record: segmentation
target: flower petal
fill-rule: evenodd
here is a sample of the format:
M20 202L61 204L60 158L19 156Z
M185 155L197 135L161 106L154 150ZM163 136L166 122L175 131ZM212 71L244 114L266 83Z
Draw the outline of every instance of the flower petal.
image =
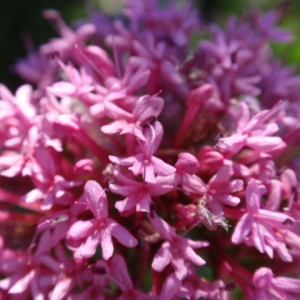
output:
M108 214L108 205L106 196L105 192L102 188L96 181L90 180L85 184L84 191L84 196L89 208L91 209L93 213L96 217L107 218Z
M110 219L108 221L110 225L109 225L111 232L112 236L118 240L118 242L127 247L132 248L138 245L138 240L126 229L122 226L116 222Z
M158 251L155 255L152 263L152 267L155 271L160 272L170 263L171 259L171 253L169 247L170 249L170 244L167 242L165 242Z
M249 214L246 214L242 216L242 217L239 221L236 226L233 234L231 239L234 244L239 244L244 241L247 236L250 232L252 228L252 225L254 221L253 216Z

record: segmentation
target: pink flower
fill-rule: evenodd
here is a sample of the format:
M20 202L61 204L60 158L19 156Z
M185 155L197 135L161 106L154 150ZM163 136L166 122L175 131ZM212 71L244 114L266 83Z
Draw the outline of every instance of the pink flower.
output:
M136 21L142 22L146 25L146 29L150 29L158 35L168 36L177 47L185 47L192 32L200 26L198 17L190 3L186 3L184 6L176 7L176 5L168 5L165 9L157 10L157 1L153 0L151 1L147 0L142 2L138 2L133 0L125 0L126 8L125 6L124 14L130 18L135 25Z
M244 186L242 179L235 179L230 181L231 176L233 176L233 170L229 165L224 165L218 170L216 174L212 177L207 185L207 192L206 199L209 206L214 213L218 215L222 214L223 209L223 205L235 206L239 204L240 200L237 196L230 195L242 190Z
M171 300L179 298L181 286L181 282L172 272L166 279L163 285L159 298L159 300Z
M29 252L25 255L21 255L19 254L14 257L1 258L0 263L2 267L1 269L9 276L0 280L0 288L7 291L10 296L18 294L24 297L31 295L32 298L37 299L45 299L49 291L54 288L55 284L57 283L58 275L62 268L62 263L50 255L47 245L47 234L41 238L39 245L35 254L29 253Z
M0 117L1 124L0 129L0 133L1 141L0 145L4 144L8 149L20 150L25 139L30 129L34 123L34 119L36 115L36 107L32 104L33 92L33 88L29 85L24 85L18 88L14 97L11 93L4 85L0 84L0 110L1 108Z
M104 191L99 184L94 181L88 181L85 186L84 191L85 201L89 209L91 210L95 217L86 221L77 221L72 225L67 234L68 245L73 249L78 249L82 257L88 258L94 255L99 244L101 244L103 258L107 260L113 255L114 247L112 241L112 236L116 238L122 245L132 248L136 246L138 242L136 238L131 235L125 228L112 219L108 217L108 205L106 196Z
M175 165L177 171L176 172L176 179L184 191L197 194L199 195L203 195L206 191L206 186L204 183L196 174L199 168L199 163L197 159L192 155L188 153L180 153L178 157L178 159Z
M252 281L257 290L255 292L257 297L259 297L255 299L260 299L264 300L271 299L279 299L277 300L286 299L297 299L293 296L300 296L300 280L292 278L284 277L275 277L271 269L263 267L255 271Z
M157 231L161 237L164 241L162 245L158 251L155 255L152 263L152 267L155 271L160 272L170 263L175 270L175 274L177 278L181 280L187 276L188 270L188 266L187 262L189 261L196 265L201 266L205 264L205 262L202 258L197 255L193 249L208 246L210 243L203 241L193 241L180 236L172 229L170 225L163 220L157 216L149 218L153 226Z
M152 203L152 196L157 196L165 194L171 191L175 188L176 182L175 176L172 175L163 177L161 176L156 176L154 183L146 182L139 182L132 180L118 172L114 172L115 177L119 184L115 183L110 183L109 188L113 193L121 195L127 197L123 200L116 202L115 207L121 212L134 209L134 208L138 211L150 212L150 207Z
M128 60L124 69L124 73L116 77L115 75L107 77L102 75L103 80L102 84L95 85L95 93L91 99L85 99L90 108L89 109L91 115L100 120L105 115L114 120L130 120L132 117L132 112L139 98L133 95L148 83L150 73L148 69L143 66L138 66L134 57L128 58ZM92 62L87 61L93 65L94 59Z
M55 82L51 87L47 87L47 91L59 97L83 97L87 94L92 92L94 89L94 85L93 78L89 72L88 68L85 66L82 67L79 72L71 65L65 65L61 60L57 59L58 62L68 80L69 81L61 81Z
M293 36L291 32L290 31L281 29L275 26L278 22L282 16L283 11L279 10L273 10L268 12L264 14L258 12L255 16L255 21L258 28L261 31L264 38L268 38L274 41L281 43L287 43L292 41L293 40Z
M162 98L155 96L144 95L138 99L136 105L133 110L132 115L127 119L125 115L123 119L119 119L110 124L101 127L102 131L107 134L113 134L119 131L121 135L122 134L130 133L134 135L142 141L145 141L145 138L143 134L143 127L148 123L154 120L162 112L164 102Z
M231 239L234 244L238 244L244 241L248 244L253 245L262 253L266 252L272 259L273 255L273 250L275 249L284 261L291 261L293 260L281 238L277 233L277 230L285 228L288 224L284 224L287 219L292 223L295 221L285 213L266 210L260 208L260 194L258 186L255 180L251 179L247 186L246 195L246 206L247 212L241 217L236 226Z
M163 129L161 124L157 120L153 125L149 124L143 131L143 133L145 140L141 142L141 149L142 153L129 157L125 158L120 158L113 156L109 156L110 160L114 163L128 166L135 176L141 174L146 182L153 183L155 182L155 175L163 176L167 176L175 173L176 169L172 166L166 163L162 160L154 156L153 156L157 149L160 143L163 136Z
M153 300L157 298L144 293L138 290L134 289L132 281L129 275L125 260L120 254L116 254L106 262L103 266L107 272L108 273L103 275L106 276L111 280L117 284L122 293L118 300L125 300L129 299L136 300Z
M69 58L72 55L76 57L75 50L74 52L75 46L79 47L83 47L84 43L95 33L96 29L94 25L90 24L85 24L79 27L75 32L67 26L61 17L59 12L54 10L46 10L43 12L43 16L50 21L61 36L61 38L57 38L53 39L49 42L41 47L40 52L46 55L58 52L63 59Z
M298 175L300 171L299 147L300 143L300 81L294 70L275 61L267 39L281 42L290 41L290 34L277 28L276 24L284 15L285 3L280 9L262 15L258 13L244 15L242 19L231 18L223 29L215 24L199 28L198 10L188 3L177 6L172 0L124 0L123 16L113 17L93 12L92 23L84 21L77 22L74 30L67 26L55 10L46 10L44 15L58 31L60 38L53 39L36 50L27 40L29 58L18 62L14 70L25 79L34 83L34 88L26 84L11 93L4 85L0 85L0 299L73 300L97 299L132 300L218 299L227 300L236 295L246 299L298 299L300 295L299 265L300 249L300 193ZM194 46L200 36L199 46ZM253 275L253 265L257 270Z
M280 137L271 136L279 130L278 125L274 122L267 122L273 115L277 113L280 107L280 104L277 105L270 110L265 110L260 112L252 117L250 115L250 111L248 107L244 102L240 102L239 107L239 112L237 123L236 133L235 133L228 137L220 138L217 145L218 149L226 153L230 153L230 155L234 155L244 147L246 146L256 150L260 153L265 152L269 152L276 149L280 148L284 148L286 146Z

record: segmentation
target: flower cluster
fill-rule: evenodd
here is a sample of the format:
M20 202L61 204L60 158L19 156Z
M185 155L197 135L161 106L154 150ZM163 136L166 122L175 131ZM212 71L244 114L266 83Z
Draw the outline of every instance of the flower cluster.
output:
M300 202L298 189L300 130L300 79L291 68L283 66L272 54L269 42L288 43L293 39L291 33L276 26L283 14L281 9L262 14L257 12L247 15L241 20L230 18L225 28L204 24L190 3L180 6L170 0L161 5L158 0L124 0L123 15L117 20L98 13L75 28L68 28L57 11L47 10L44 15L55 27L60 35L18 61L14 69L26 82L13 93L0 84L0 299L129 299L169 300L180 299L231 299L232 295L246 299L300 299L300 226ZM196 44L198 36L207 36Z

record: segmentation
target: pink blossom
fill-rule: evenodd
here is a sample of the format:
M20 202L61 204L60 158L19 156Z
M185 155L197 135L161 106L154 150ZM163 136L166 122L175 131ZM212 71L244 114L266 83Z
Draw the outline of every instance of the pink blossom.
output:
M152 125L150 124L144 129L143 134L145 138L145 141L141 141L141 149L142 153L129 157L125 158L120 158L113 156L109 156L110 160L114 163L129 166L129 168L135 176L141 174L146 182L153 183L155 182L155 175L163 176L167 176L175 173L176 169L162 160L154 156L153 156L157 149L161 141L163 134L163 129L160 123L157 121Z
M239 179L235 179L230 181L231 176L233 175L233 171L231 167L224 165L218 171L210 180L207 186L207 192L206 199L210 207L214 213L218 215L222 213L222 206L224 205L235 206L239 204L240 200L237 196L230 195L243 189L243 181Z
M101 243L103 258L107 260L113 255L114 247L112 241L112 236L116 238L122 245L132 248L136 246L138 242L127 230L115 221L108 217L108 205L106 196L104 191L96 181L88 181L85 186L85 201L89 209L91 210L95 217L86 221L77 221L72 225L67 234L68 245L73 249L79 249L81 256L88 258L95 254L97 246Z
M158 251L155 255L152 264L152 268L158 272L160 272L170 263L174 269L176 277L181 280L186 277L188 270L188 266L185 261L189 261L196 265L201 266L205 264L205 262L202 258L197 255L193 249L208 246L210 243L203 241L193 241L177 235L175 231L163 220L157 216L149 218L154 228L156 229L160 236L164 241L162 245Z
M77 47L82 47L87 39L91 37L95 33L96 29L94 25L90 24L85 24L78 28L75 32L65 24L63 20L60 15L60 13L54 10L45 10L43 13L44 17L50 21L61 36L61 38L57 38L53 39L48 43L42 46L40 50L44 55L48 55L54 53L59 52L60 56L64 58L64 59L74 54L74 46L77 45Z
M94 89L94 84L92 76L89 73L89 71L86 66L82 67L79 72L71 65L66 65L61 61L58 60L58 62L68 80L69 81L61 81L55 82L52 86L47 88L47 91L57 96L62 97L82 97L86 94L91 93Z
M161 112L163 108L164 103L162 98L154 96L145 95L139 98L130 118L126 118L124 115L124 120L118 120L108 125L102 126L101 130L107 134L112 134L118 132L122 134L130 133L134 135L142 141L145 141L145 138L143 134L143 127L149 122L156 118Z
M292 258L283 242L277 234L278 229L284 228L286 219L290 220L293 224L294 220L285 213L269 211L260 208L260 195L257 183L254 179L251 179L247 186L246 197L247 212L241 217L236 226L231 239L234 244L238 244L244 241L248 244L253 245L262 253L266 252L271 257L273 257L273 250L276 250L284 261L292 261Z
M47 236L44 236L41 241L35 255L30 254L26 255L19 255L14 257L2 258L1 260L2 270L9 275L7 278L0 280L0 288L7 291L9 295L17 295L19 294L26 297L28 294L37 299L45 299L49 291L55 287L53 286L57 283L58 275L62 267L62 264L50 255L45 247L47 242Z
M24 84L13 93L0 83L0 299L75 300L98 299L141 299L154 300L197 299L228 300L236 296L244 299L299 299L300 210L298 174L300 170L299 148L300 88L296 68L284 66L270 49L270 42L290 42L291 36L288 31L280 29L276 23L285 17L286 3L270 13L245 13L242 18L233 17L223 26L202 23L197 6L193 7L190 1L176 5L173 0L126 0L120 16L107 16L93 9L88 20L77 21L72 29L65 23L58 12L51 10L44 11L44 17L52 23L60 36L35 49L27 39L28 58L17 61L14 71L34 86Z
M300 280L292 278L284 277L275 277L271 269L263 267L255 271L253 275L253 283L256 288L256 295L261 299L269 299L269 297L276 299L296 299L293 297L300 294Z
M270 117L278 111L280 104L269 110L262 111L251 118L249 109L245 103L241 102L239 105L239 109L240 113L238 117L237 124L236 133L228 137L220 138L218 141L217 147L222 151L229 153L233 155L239 151L244 147L247 146L260 152L268 152L273 150L279 147L284 147L286 146L280 137L271 136L280 129L275 122L266 123Z
M143 300L147 300L156 299L156 297L151 296L137 290L135 290L127 269L126 263L123 257L119 254L115 254L107 263L108 272L107 276L115 282L118 286L122 293L118 300L124 300L128 299L139 300L139 299Z
M196 174L199 168L199 163L197 159L192 155L188 153L180 153L177 161L175 165L177 171L176 174L176 179L181 186L183 190L188 192L193 193L200 195L203 195L206 191L206 186L204 183Z
M255 20L257 24L257 26L262 33L264 37L264 38L268 38L273 40L277 42L281 42L285 43L290 42L292 41L293 37L290 31L281 29L275 26L278 22L282 14L282 11L278 10L274 10L268 12L264 14L258 13L255 16Z
M138 182L126 177L118 172L114 173L116 179L118 183L110 183L109 188L113 193L121 195L127 197L123 200L116 202L115 207L121 212L134 209L134 208L138 211L150 212L150 207L152 203L152 196L157 196L165 194L173 190L176 186L176 181L175 176L171 176L173 175L163 177L161 176L156 176L154 183L146 182Z

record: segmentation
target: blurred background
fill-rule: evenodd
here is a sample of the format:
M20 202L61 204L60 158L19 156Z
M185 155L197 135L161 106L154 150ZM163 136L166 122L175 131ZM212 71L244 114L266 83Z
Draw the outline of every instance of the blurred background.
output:
M0 82L8 86L10 89L15 90L22 82L18 77L13 74L12 67L18 58L25 57L27 52L23 42L30 37L36 47L41 44L46 42L52 37L56 37L57 34L50 24L42 17L42 10L47 9L55 9L60 11L67 24L69 24L77 19L82 19L86 18L90 9L94 8L101 9L110 14L118 14L121 8L121 0L63 0L0 0ZM274 50L286 64L296 64L297 69L300 70L300 23L299 19L300 7L300 1L264 0L194 0L195 5L201 12L202 18L207 22L216 22L222 25L230 15L237 15L241 16L245 11L258 10L264 11L278 7L280 5L290 3L289 8L281 24L284 28L288 28L293 30L295 37L295 42L288 45L275 45ZM178 0L184 3L185 0Z

